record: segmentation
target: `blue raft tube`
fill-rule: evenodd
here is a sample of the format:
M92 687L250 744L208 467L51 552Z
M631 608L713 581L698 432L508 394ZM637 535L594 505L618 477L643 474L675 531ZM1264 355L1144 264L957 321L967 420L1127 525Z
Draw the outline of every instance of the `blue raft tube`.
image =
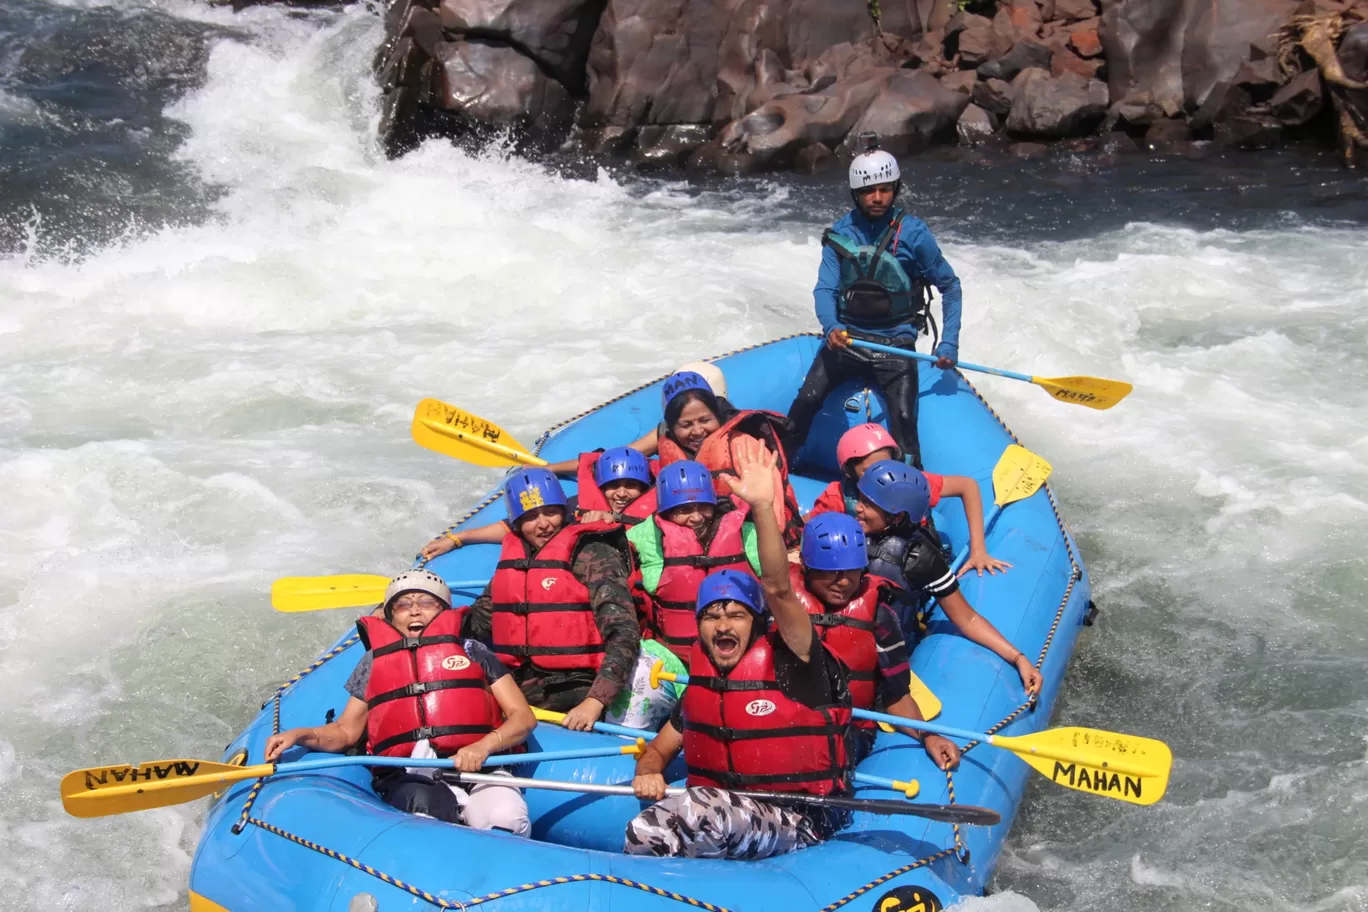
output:
M882 733L858 772L921 784L917 801L982 805L1000 812L1002 821L991 827L955 826L914 817L854 814L851 825L820 846L756 862L634 857L621 853L625 824L645 806L633 797L527 790L533 838L471 829L398 812L375 796L365 766L326 769L235 784L213 801L190 869L190 908L202 912L214 910L485 909L495 912L522 910L784 910L932 910L984 892L1026 787L1031 768L1009 752L978 743L951 774L936 769L916 742L899 733ZM944 703L939 723L991 734L1022 735L1046 728L1089 604L1089 582L1077 549L1048 486L1005 510L989 534L990 552L1014 565L1005 575L968 575L961 581L968 601L1039 666L1044 688L1032 705L1012 667L959 635L937 609L912 657L912 669ZM973 387L959 374L922 367L919 420L924 462L929 471L970 476L979 482L985 504L993 503L992 469L1015 437ZM342 686L363 652L351 628L316 661L280 687L225 751L225 762L260 763L268 736L285 728L320 724L341 711L348 698ZM717 357L736 407L786 412L820 344L814 335L800 334ZM538 440L538 453L552 462L637 439L660 420L660 379L552 428ZM834 442L849 427L883 417L879 396L850 382L829 396L799 461L810 474L791 477L804 510L837 473ZM546 762L512 768L516 775L591 783L630 783L634 760L626 757ZM448 580L487 579L494 569L498 547L483 544L452 551L429 566ZM543 723L529 739L529 750L563 750L625 743L609 735L573 732ZM952 498L935 508L935 525L956 551L968 540L961 502ZM476 527L504 516L497 489L459 523ZM887 799L902 793L860 784L856 796ZM288 760L320 756L294 750ZM682 783L679 761L669 771Z

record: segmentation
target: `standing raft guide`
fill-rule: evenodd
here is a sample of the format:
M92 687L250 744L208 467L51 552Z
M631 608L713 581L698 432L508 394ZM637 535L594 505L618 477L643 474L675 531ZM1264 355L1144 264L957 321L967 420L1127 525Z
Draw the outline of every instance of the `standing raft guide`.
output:
M873 148L851 165L852 217L867 238L828 238L835 270L824 269L815 294L823 336L797 335L692 364L548 430L530 451L496 424L434 398L420 402L411 429L419 445L477 466L511 470L486 499L423 548L415 567L400 573L283 578L272 588L278 610L369 609L318 660L283 683L217 761L179 759L74 770L60 784L65 809L85 818L210 799L190 878L191 909L519 908L936 909L984 892L1032 773L1059 787L1144 806L1162 799L1173 758L1155 739L1049 723L1078 634L1094 617L1087 572L1048 483L1050 463L1021 445L960 370L974 370L1039 384L1061 402L1105 410L1123 399L1130 385L1091 377L1041 378L958 362L959 282L919 222L901 256L897 161ZM914 350L929 321L928 282L946 294L947 335L929 356Z

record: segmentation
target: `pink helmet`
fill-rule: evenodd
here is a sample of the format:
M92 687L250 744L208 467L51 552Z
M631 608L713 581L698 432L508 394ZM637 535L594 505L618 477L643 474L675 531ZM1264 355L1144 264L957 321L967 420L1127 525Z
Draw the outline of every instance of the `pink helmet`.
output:
M889 432L881 424L867 423L852 428L842 435L837 446L837 461L843 469L850 461L863 458L881 449L891 449L898 459L901 455L899 448Z

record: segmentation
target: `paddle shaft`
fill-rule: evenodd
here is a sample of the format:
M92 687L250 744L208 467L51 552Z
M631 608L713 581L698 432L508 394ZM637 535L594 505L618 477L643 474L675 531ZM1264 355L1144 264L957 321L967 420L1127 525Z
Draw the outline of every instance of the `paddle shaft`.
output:
M984 742L1017 753L1022 753L1043 759L1056 760L1067 763L1076 760L1076 755L1046 746L1033 745L1024 747L1017 746L1011 737L987 734L935 723L861 709L853 709L853 717L889 724L896 727L917 729L963 740ZM1107 761L1107 769L1112 772L1134 775L1149 775L1147 770ZM687 684L688 676L661 672L660 677Z
M454 769L454 758L422 758L355 755L322 757L317 759L279 763L264 763L206 777L220 784L271 776L310 772L315 770L354 766ZM635 753L634 745L521 754L502 754L486 758L485 766L515 766L530 763L569 759L608 757ZM191 780L182 778L157 781L148 781L105 787L90 792L91 797L105 798L185 788Z
M925 817L943 822L977 825L993 825L1000 822L1000 815L990 809L972 806L921 804L895 800L847 798L836 796L820 796L801 793L745 792L738 793L770 803L839 808L884 815L904 815ZM477 784L490 784L532 789L578 792L590 794L636 796L632 786L545 780L516 777L460 773L446 774L442 778ZM688 789L678 786L665 788L667 798L684 794Z
M849 341L851 346L907 358L934 363L939 360L938 356L857 339L853 339ZM1033 383L1035 378L1022 373L989 367L961 361L956 361L955 367L967 370L980 372Z

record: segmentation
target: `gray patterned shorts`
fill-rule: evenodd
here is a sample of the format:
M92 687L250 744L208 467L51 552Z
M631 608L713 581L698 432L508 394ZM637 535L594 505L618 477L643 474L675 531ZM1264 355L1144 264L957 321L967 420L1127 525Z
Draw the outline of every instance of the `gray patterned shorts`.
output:
M710 787L691 787L683 794L666 798L641 812L627 825L624 849L626 854L743 860L762 859L814 845L821 841L810 819L800 811L781 807L737 793Z

